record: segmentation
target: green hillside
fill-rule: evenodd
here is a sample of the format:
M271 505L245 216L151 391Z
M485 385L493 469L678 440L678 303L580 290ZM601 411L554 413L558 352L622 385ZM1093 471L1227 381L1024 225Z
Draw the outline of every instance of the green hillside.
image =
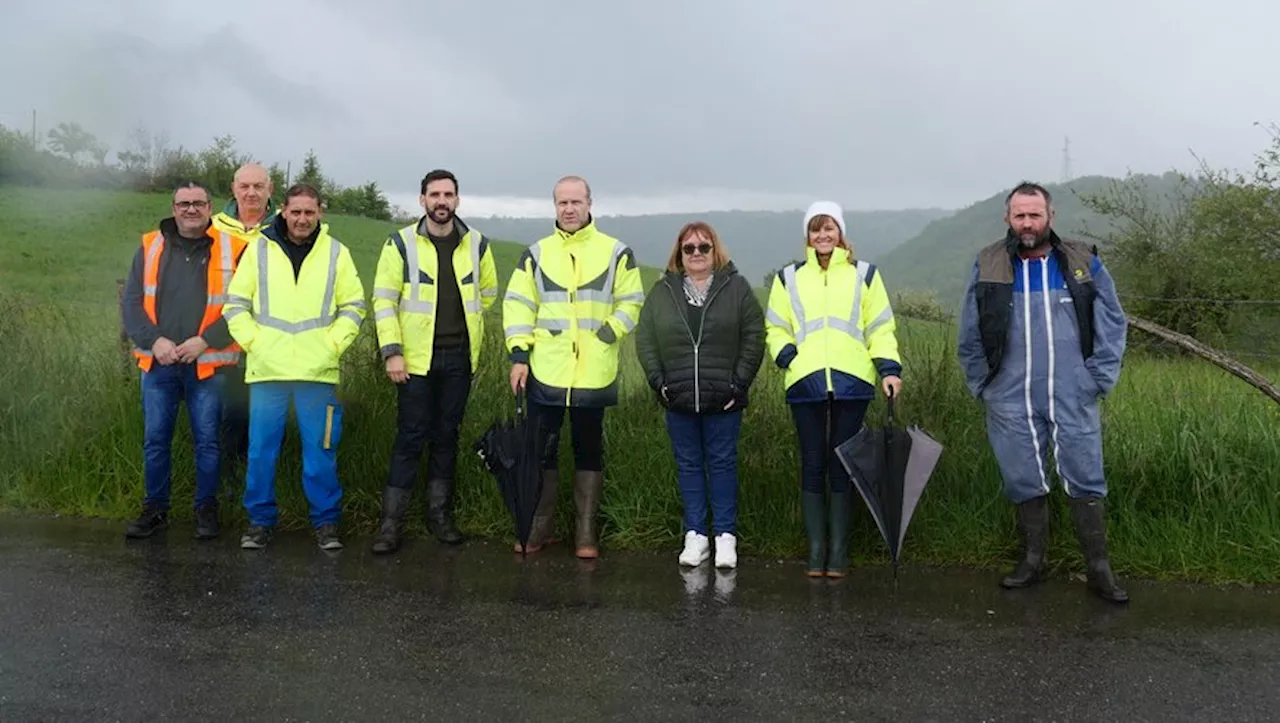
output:
M926 290L935 293L940 304L946 308L957 308L975 256L980 248L1004 236L1007 227L1003 219L1007 188L948 217L933 221L915 237L898 246L878 261L891 293L907 289ZM1052 195L1056 214L1055 227L1060 235L1077 237L1087 231L1098 233L1111 226L1108 220L1085 207L1080 196L1105 192L1115 180L1107 177L1089 176L1074 180L1067 184L1045 184ZM1162 176L1135 176L1135 180L1142 180L1150 196L1159 198L1176 189L1176 176L1168 174Z
M92 190L46 190L4 187L0 191L0 277L0 289L47 299L51 288L57 288L58 297L67 303L100 309L116 302L116 280L125 278L142 234L155 228L160 219L170 214L170 195ZM359 217L332 215L326 217L333 235L350 248L367 292L371 293L373 276L381 246L396 224ZM504 285L524 248L521 244L495 239L493 247L500 280ZM646 287L656 278L656 269L644 268ZM215 199L215 207L220 209L226 198ZM476 224L482 232L489 233L487 226Z
M688 214L662 214L604 217L598 220L601 229L633 247L641 264L664 267L682 225L694 220L702 220L712 225L721 237L740 271L755 285L762 284L765 275L801 254L803 211L725 211ZM889 211L846 211L845 216L852 240L863 258L876 259L920 233L930 222L950 215L954 211L938 209L908 209ZM553 228L551 219L507 218L475 219L477 226L498 237L530 243L546 235Z

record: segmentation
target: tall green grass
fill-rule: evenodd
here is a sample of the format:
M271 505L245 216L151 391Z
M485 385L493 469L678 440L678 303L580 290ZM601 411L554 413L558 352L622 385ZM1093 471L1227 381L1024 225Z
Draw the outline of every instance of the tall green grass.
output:
M142 425L138 373L119 341L114 280L123 276L138 235L164 213L166 198L115 194L56 194L0 190L0 342L8 354L0 370L0 504L15 508L124 519L136 513L142 496ZM1106 471L1110 482L1111 545L1114 563L1124 574L1196 580L1280 581L1280 408L1234 378L1198 361L1130 357L1118 388L1104 405ZM906 370L899 419L922 427L947 448L908 533L903 563L1003 566L1017 549L1012 509L1002 496L999 475L988 445L981 406L967 398L954 357L954 329L936 323L905 320L899 329ZM606 486L602 510L605 547L678 549L682 511L662 411L644 384L629 337L622 346L621 404L606 414ZM743 555L796 556L803 550L795 431L784 403L781 375L766 361L745 413L740 452L739 537ZM371 322L345 359L340 393L346 408L339 454L347 530L368 533L376 527L380 493L395 432L395 393L377 358ZM482 368L475 379L462 431L458 509L459 524L472 534L509 538L511 525L491 478L471 449L488 424L513 409L496 307L490 315ZM297 435L290 429L277 478L283 528L306 527ZM334 218L335 233L352 247L368 291L380 242L390 226L360 219ZM174 447L175 517L188 516L194 470L187 428L182 420ZM1081 561L1060 489L1055 489L1051 557L1074 570ZM878 533L858 502L852 550L857 563L880 564L886 560ZM223 492L228 524L242 524L240 470L231 470ZM559 527L567 535L572 527L571 487L562 484ZM497 253L502 279L506 279L520 247L501 243ZM567 432L561 457L565 476L572 471ZM874 404L868 424L883 424L884 404ZM419 514L410 529L422 533Z

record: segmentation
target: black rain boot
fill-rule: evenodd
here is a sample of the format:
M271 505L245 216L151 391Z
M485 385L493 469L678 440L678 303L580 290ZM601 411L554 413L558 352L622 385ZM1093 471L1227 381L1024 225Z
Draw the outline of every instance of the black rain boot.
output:
M577 515L575 527L575 553L578 558L591 559L599 556L598 528L597 515L603 486L603 471L576 471L574 482L574 498Z
M804 491L802 495L802 510L809 543L809 551L807 575L811 577L820 577L825 575L826 569L825 555L826 551L826 513L825 494Z
M559 473L556 469L542 470L542 489L535 511L530 532L527 551L523 549L518 539L514 546L515 552L533 553L538 551L544 546L553 542L555 512L556 508Z
M1070 499L1070 504L1074 523L1081 548L1086 558L1088 587L1099 596L1111 602L1124 603L1129 599L1126 591L1121 588L1110 566L1107 551L1103 499L1093 496Z
M826 576L833 578L841 578L846 576L848 571L848 542L851 511L851 501L849 493L841 493L831 492L829 515L830 526L829 533L829 552L826 564Z
M382 520L379 533L372 545L372 552L376 554L386 554L396 551L399 547L403 518L411 490L388 485L383 489L382 504Z
M1001 580L1001 586L1008 589L1023 588L1042 581L1045 568L1045 541L1048 523L1048 496L1041 496L1019 504L1017 508L1018 525L1023 537L1022 551L1023 555L1011 573Z
M454 480L435 479L428 481L427 493L428 503L427 524L428 528L441 542L452 545L461 544L465 538L455 527L452 517L452 503L455 484Z

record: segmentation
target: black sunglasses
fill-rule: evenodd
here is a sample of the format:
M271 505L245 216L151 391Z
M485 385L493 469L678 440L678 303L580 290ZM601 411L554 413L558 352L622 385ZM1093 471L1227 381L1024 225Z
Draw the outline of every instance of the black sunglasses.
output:
M712 250L712 245L708 243L695 244L686 244L682 246L683 253L687 255L693 255L695 251L704 255L709 254Z

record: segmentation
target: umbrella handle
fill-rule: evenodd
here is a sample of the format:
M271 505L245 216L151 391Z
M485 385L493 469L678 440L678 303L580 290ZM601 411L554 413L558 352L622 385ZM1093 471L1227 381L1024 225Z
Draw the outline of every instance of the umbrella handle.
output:
M887 407L888 423L892 426L895 421L895 412L894 391L892 386L890 386L888 391L887 400Z

